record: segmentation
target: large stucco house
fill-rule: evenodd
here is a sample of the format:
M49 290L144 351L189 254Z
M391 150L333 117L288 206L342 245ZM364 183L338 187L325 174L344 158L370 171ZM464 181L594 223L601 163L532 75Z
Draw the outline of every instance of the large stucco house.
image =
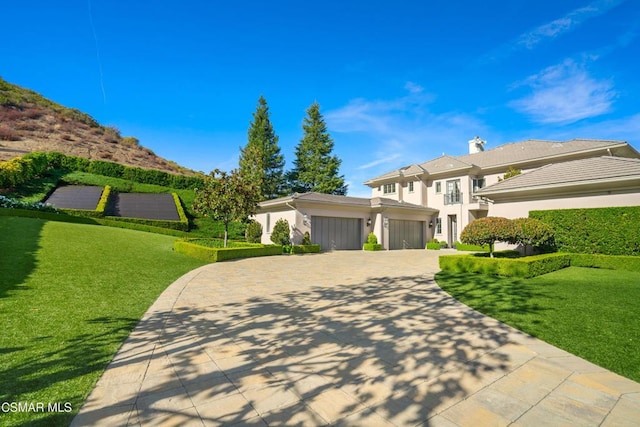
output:
M299 244L305 232L309 232L314 243L319 243L323 250L344 249L360 249L369 232L373 232L385 249L422 248L432 237L453 245L466 225L475 219L488 216L526 217L530 210L640 205L640 153L625 141L575 139L563 142L534 140L505 144L485 151L485 142L477 137L469 141L469 153L461 156L443 156L418 164L413 164L381 175L365 182L372 190L372 198L363 198L307 193L261 202L256 219L263 227L263 243L269 243L271 230L278 218L285 218L291 224L293 241ZM523 172L506 180L501 179L510 168Z

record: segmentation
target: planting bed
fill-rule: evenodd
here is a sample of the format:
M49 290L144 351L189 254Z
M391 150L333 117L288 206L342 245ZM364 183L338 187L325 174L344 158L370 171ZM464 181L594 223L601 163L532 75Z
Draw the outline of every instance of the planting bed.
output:
M63 186L56 188L52 194L45 200L45 203L50 204L57 208L72 209L95 210L97 206L103 191L103 187L95 186L74 186Z

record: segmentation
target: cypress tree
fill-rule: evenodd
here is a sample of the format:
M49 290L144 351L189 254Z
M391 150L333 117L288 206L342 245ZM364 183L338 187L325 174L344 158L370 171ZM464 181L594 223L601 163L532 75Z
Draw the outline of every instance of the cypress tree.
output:
M253 119L248 130L248 141L245 147L240 149L239 170L243 178L255 184L259 190L260 200L272 199L283 195L284 187L284 175L283 170L285 161L278 145L279 138L275 133L270 118L269 108L264 97L260 96L256 110L253 114Z
M332 154L334 143L328 132L318 103L314 102L307 110L307 115L303 122L303 136L295 151L296 158L294 162L294 167L287 175L287 179L292 190L298 192L306 192L311 191L328 194L345 195L347 191L347 186L344 182L344 176L339 175L339 169L341 161L337 156Z

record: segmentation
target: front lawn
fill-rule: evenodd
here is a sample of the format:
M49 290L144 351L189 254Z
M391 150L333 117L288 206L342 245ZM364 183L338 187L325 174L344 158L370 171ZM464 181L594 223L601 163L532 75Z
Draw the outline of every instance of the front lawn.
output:
M448 273L443 271L436 275L437 283L448 293L470 307L603 367L636 381L640 381L640 291L640 272L570 267L555 272L528 279L505 278L475 274Z
M21 425L68 425L117 349L152 303L166 287L183 274L201 265L200 261L172 252L174 237L115 228L12 217L0 217L0 323L2 327L0 338L0 401L5 402L61 403L70 402L73 413L0 413L0 424L4 426Z

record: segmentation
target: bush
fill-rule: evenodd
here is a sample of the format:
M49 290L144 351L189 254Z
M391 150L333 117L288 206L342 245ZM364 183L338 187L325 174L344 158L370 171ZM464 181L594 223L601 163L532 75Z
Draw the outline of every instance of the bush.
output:
M366 244L367 243L370 244L376 244L378 243L377 236L372 232L371 231L368 235Z
M571 264L571 258L569 254L555 253L519 258L493 258L484 256L472 255L457 255L439 256L439 262L440 268L444 271L455 273L476 273L509 277L529 278L548 273L567 267Z
M493 258L493 246L496 241L501 241L508 242L512 240L514 235L512 223L509 219L501 217L487 217L477 219L467 225L460 235L460 239L463 243L477 245L489 245L489 255Z
M383 250L383 248L382 244L374 243L365 243L363 246L363 250L368 251L379 251Z
M537 211L530 211L529 216L537 219L549 225L555 233L555 243L558 250L563 252L593 254L620 255L640 256L640 205L630 207L620 207L581 209L568 209Z
M466 244L458 242L455 243L455 248L459 251L485 252L489 252L489 248L488 245L481 245L483 246L478 245Z
M278 245L263 245L259 247L233 248L212 248L199 245L182 240L179 240L173 243L175 252L184 254L206 262L216 262L233 259L242 258L264 256L278 255L282 254L282 247Z
M174 192L173 191L172 195L180 220L180 222L187 226L185 231L189 229L189 220L186 214L180 198L178 194Z
M17 201L7 197L0 195L0 208L14 209L34 211L47 212L56 213L60 211L52 206L39 202L35 203Z
M290 228L289 224L287 220L282 218L275 222L270 238L273 243L277 245L285 246L289 246L291 244L290 235Z
M303 234L302 245L310 245L312 244L311 241L310 233L307 231Z
M263 231L261 224L254 220L250 220L247 224L245 231L245 240L250 243L260 243Z
M430 241L432 242L428 242L426 246L426 249L431 250L440 250L441 248L441 246L439 242L435 241L436 242Z
M570 254L571 262L571 266L584 267L631 271L640 272L640 256L620 256L596 254Z
M548 225L539 220L532 218L518 218L511 220L514 233L509 243L520 244L524 246L525 254L527 253L527 247L542 248L553 248L554 244L554 233L552 228Z
M300 245L293 245L291 248L291 253L295 254L314 253L319 253L321 249L320 245L318 244L304 244Z

